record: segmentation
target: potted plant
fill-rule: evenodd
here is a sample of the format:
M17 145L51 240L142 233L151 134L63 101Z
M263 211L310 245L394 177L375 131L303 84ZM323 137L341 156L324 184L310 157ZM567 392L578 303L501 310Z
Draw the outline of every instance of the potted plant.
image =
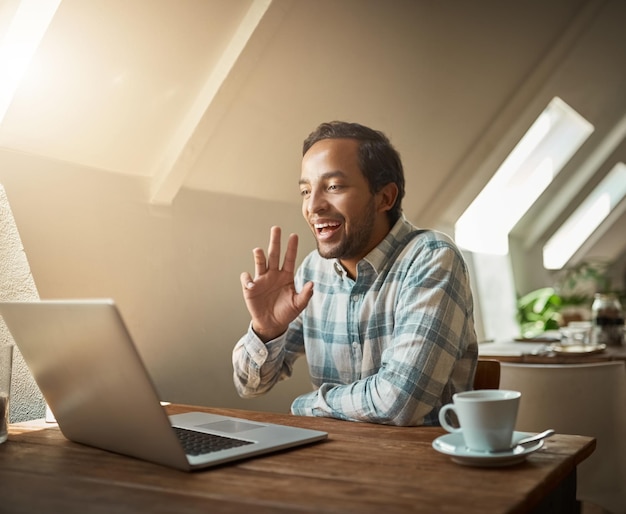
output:
M545 287L530 292L517 300L517 320L520 327L521 336L525 338L533 338L547 331L556 330L562 325L560 310L562 305L562 299L557 293L555 287Z
M581 262L575 266L563 269L555 278L555 285L534 290L517 299L517 319L522 337L527 338L535 337L549 330L556 330L572 321L587 321L591 319L591 306L595 294L599 292L615 292L611 287L610 271L611 263L606 261L597 260Z

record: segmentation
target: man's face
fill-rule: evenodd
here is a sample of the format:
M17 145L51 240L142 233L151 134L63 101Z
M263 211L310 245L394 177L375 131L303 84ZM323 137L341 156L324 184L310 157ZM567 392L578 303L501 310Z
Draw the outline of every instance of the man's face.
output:
M384 238L389 229L386 217L386 209L380 209L379 194L372 194L367 181L359 167L358 160L358 141L350 139L327 139L319 141L312 146L303 157L300 184L302 200L302 212L316 239L318 251L323 258L338 258L352 272L355 268L357 263Z

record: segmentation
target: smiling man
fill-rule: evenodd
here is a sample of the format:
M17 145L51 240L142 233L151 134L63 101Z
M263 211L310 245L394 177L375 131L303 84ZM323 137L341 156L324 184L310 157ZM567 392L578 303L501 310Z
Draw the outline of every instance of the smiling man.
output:
M402 214L401 202L404 195L404 175L400 156L383 133L355 123L335 122L321 124L304 142L300 188L303 215L316 239L317 250L307 255L296 271L297 235L290 234L281 266L281 228L272 226L267 256L261 248L254 249L255 277L244 271L241 276L243 295L252 320L248 331L233 349L234 382L240 396L253 397L266 393L280 380L291 377L294 361L305 354L314 390L293 400L292 413L397 425L436 425L440 406L452 401L452 394L471 388L477 356L472 297L466 264L453 242L442 233L415 228Z

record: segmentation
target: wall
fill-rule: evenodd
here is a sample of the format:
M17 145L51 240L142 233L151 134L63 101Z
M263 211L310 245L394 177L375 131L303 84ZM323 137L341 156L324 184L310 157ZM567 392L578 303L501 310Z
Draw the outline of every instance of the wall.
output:
M37 300L38 294L22 244L5 190L0 183L0 300L11 301ZM45 412L45 403L19 351L14 348L9 409L9 422L18 422L43 416ZM7 327L0 317L0 345L12 344L13 340Z
M253 271L252 248L267 245L270 225L280 224L285 234L296 231L301 237L299 259L315 247L297 205L237 198L225 195L182 191L171 207L154 207L147 204L147 186L142 180L0 150L0 182L5 187L41 298L111 297L116 300L163 399L178 402L286 412L293 398L311 388L304 361L297 364L294 378L277 386L268 396L245 401L238 397L232 384L231 349L248 326L249 317L241 296L239 274L245 270ZM296 168L293 179L295 199L299 174Z

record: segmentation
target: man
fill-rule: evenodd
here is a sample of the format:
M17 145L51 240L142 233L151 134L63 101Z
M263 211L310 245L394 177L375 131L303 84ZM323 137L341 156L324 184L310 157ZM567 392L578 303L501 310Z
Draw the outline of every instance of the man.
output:
M294 361L305 353L315 390L296 398L291 407L294 414L398 425L436 425L439 408L450 401L455 392L471 389L477 355L477 345L473 319L473 304L466 265L452 241L441 233L418 230L402 215L401 202L404 195L404 178L401 158L384 134L355 123L335 122L322 124L304 141L300 187L303 214L317 242L317 249L306 257L294 275L298 240L295 234L290 235L281 268L280 228L272 226L267 257L261 248L254 249L255 275L241 273L242 292L253 322L233 350L234 382L240 396L253 397L269 391L277 381L291 376Z

